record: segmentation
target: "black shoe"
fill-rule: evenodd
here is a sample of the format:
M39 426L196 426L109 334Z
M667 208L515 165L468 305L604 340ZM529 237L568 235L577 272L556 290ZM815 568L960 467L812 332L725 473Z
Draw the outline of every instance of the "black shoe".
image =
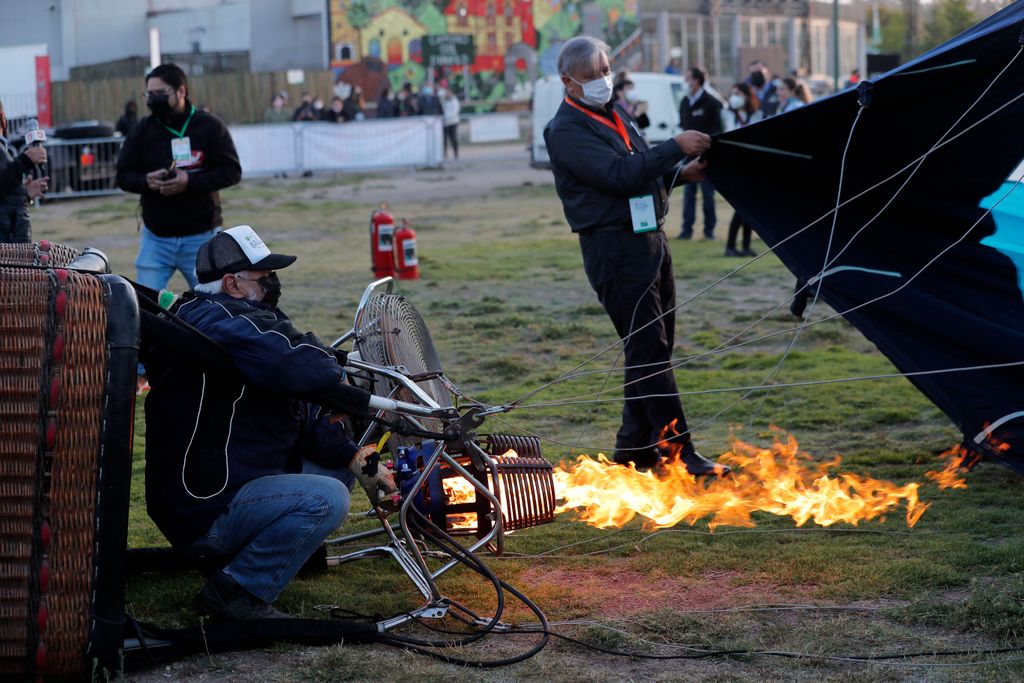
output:
M741 257L745 254L743 254L734 248L730 247L725 248L724 257Z
M732 469L728 466L718 464L701 456L695 449L686 449L687 452L681 457L689 474L695 476L718 475L720 476L728 474Z
M715 238L714 234L712 233L705 232L704 235L704 239L707 240L714 240Z
M749 257L753 258L758 256L757 252L748 247L743 250L740 255L744 257Z
M661 451L655 447L651 447L638 450L614 450L612 459L616 463L627 467L629 463L633 463L638 470L644 470L649 469L659 462L661 458Z
M688 240L692 239L692 232L688 232L684 230L684 231L680 232L676 239L679 239L684 240Z
M798 277L794 288L795 294L793 299L790 304L789 309L792 315L799 319L803 319L803 315L806 309L810 297L806 282L802 277Z
M256 619L270 619L295 618L290 615L275 609L268 603L254 596L247 591L232 578L221 571L215 571L200 591L198 599L203 611L216 621L235 622Z

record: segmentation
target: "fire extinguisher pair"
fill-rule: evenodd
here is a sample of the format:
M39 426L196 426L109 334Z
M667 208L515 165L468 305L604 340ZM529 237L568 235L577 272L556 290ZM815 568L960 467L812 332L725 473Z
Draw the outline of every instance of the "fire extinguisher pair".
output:
M390 212L382 208L374 211L371 216L370 225L371 253L372 267L376 278L392 276L402 279L419 279L418 256L415 231L409 226L407 220L403 219L400 228L395 229L395 218Z

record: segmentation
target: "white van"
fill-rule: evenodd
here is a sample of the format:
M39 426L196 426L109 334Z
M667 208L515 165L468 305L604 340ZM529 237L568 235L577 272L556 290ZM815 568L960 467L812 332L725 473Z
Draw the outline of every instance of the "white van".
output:
M679 111L684 91L684 78L680 75L645 72L631 72L629 78L633 81L638 100L648 102L647 114L651 124L645 131L648 142L655 145L681 132L679 124ZM555 114L564 98L564 90L559 76L547 76L536 81L533 88L531 139L531 164L538 167L548 167L550 163L543 137L544 128ZM720 96L709 83L704 86L708 92L721 100Z

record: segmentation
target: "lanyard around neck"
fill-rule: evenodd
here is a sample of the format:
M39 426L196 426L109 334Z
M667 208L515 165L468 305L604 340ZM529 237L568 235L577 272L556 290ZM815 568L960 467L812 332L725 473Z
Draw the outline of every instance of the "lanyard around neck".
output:
M184 137L188 126L196 110L194 106L192 106L188 115L180 131L169 126L161 121L161 124L170 132L180 138Z
M587 116L610 128L618 133L622 139L628 151L632 154L632 144L625 127L617 112L613 108L612 115L615 122L614 124L606 118L598 115L575 102L567 96L565 102L583 113Z

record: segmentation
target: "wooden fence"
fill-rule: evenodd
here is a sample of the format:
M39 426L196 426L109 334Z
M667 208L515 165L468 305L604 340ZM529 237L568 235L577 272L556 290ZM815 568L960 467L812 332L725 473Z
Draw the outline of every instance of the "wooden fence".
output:
M188 86L191 100L196 106L206 105L222 120L230 124L262 122L272 95L283 89L290 93L289 108L297 107L302 91L320 95L328 104L333 94L334 76L331 71L306 71L304 83L297 85L288 85L285 72L247 73L226 73L189 77ZM114 122L122 115L126 101L134 100L138 103L140 117L146 114L144 81L141 76L133 78L114 78L94 80L53 82L52 90L54 121L58 126L76 120L96 120Z

